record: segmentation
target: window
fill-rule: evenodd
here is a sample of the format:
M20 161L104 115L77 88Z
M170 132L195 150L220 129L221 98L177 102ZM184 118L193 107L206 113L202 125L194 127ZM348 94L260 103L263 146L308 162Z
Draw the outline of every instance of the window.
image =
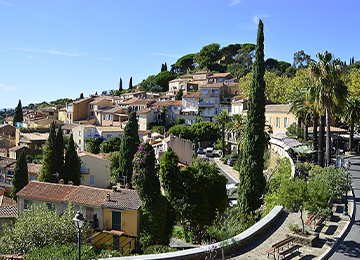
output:
M91 136L91 130L87 130L87 136Z
M24 209L29 209L31 206L32 205L32 201L26 200L25 198L24 203Z
M55 205L51 203L46 203L47 208L50 210L55 210Z
M288 126L288 117L284 117L284 123L283 124L284 128L287 128Z
M276 128L280 128L280 119L281 118L277 117L275 119L275 126Z
M197 77L197 75L194 75L195 80Z
M79 131L79 136L81 136L81 131Z
M95 182L95 176L94 175L90 175L90 184L94 184Z
M200 82L200 86L203 86L203 82Z
M203 78L205 76L202 74L200 74L200 78Z
M86 220L93 221L94 219L94 209L89 207L86 207Z
M270 117L269 120L269 124L271 127L272 123L272 117Z
M107 139L110 139L112 136L112 134L107 134Z
M81 145L81 140L79 138L79 145Z
M293 123L296 124L296 118L294 116L293 121Z
M112 211L112 229L115 230L119 230L120 232L121 228L121 212L118 212Z
M30 181L35 181L36 179L36 177L32 175L30 175Z
M208 89L204 89L203 92L203 93L207 95L208 93Z

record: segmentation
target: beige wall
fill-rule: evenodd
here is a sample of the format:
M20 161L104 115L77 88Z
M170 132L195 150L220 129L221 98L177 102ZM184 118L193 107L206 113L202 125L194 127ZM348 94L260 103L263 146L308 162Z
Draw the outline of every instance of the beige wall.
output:
M193 156L193 143L188 140L176 137L167 142L163 142L164 151L165 151L170 147L172 148L179 157L179 162L183 163L184 164L190 165L192 164Z
M292 124L295 122L296 124L296 116L291 113L282 113L270 112L272 113L267 113L265 114L266 120L266 124L271 126L273 133L273 134L280 133L285 133L287 128Z
M96 158L90 155L84 155L80 157L82 161L82 170L85 169L85 172L89 172L82 175L81 185L82 184L83 185L101 188L105 188L109 186L110 184L110 161L104 159L98 158ZM91 176L93 176L93 183L91 183Z

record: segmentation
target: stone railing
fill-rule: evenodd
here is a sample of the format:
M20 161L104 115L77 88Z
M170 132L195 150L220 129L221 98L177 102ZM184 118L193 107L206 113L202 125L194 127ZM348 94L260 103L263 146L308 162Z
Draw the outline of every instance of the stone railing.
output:
M186 259L190 260L205 259L205 257L214 257L215 253L218 256L227 255L238 250L243 246L254 240L258 235L266 231L281 214L283 209L283 206L277 206L271 211L263 218L258 222L243 232L231 238L217 243L201 246L196 248L173 252L167 253L148 255L144 255L123 257L119 257L111 258L113 260L131 260L146 259L150 260L179 259ZM103 258L106 259L111 259L109 258Z
M291 164L291 176L295 176L295 165L292 159L288 153L281 147L273 143L270 143L271 147L271 151L272 150L277 153L280 157L287 158L288 158Z

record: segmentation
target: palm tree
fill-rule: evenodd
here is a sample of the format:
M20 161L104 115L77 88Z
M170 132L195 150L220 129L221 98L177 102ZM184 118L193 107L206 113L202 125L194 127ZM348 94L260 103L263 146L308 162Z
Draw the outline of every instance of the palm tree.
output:
M238 154L239 154L241 142L243 140L245 128L245 117L241 114L235 114L230 117L230 121L226 127L228 131L234 133L237 145Z
M341 79L344 69L343 63L338 59L334 59L332 54L326 51L323 54L317 53L317 57L319 58L319 62L312 62L310 65L310 72L317 86L317 92L316 101L318 105L321 109L325 110L326 126L326 161L327 165L330 165L331 159L331 132L330 130L331 114L334 108L334 105L338 105L342 103L345 99L347 95L347 87Z
M222 156L226 155L225 154L225 134L226 126L230 121L230 117L227 111L228 110L222 110L220 114L216 115L214 118L214 124L213 126L220 129L221 130L222 138Z
M344 104L344 110L343 108L344 113L344 117L346 121L350 123L350 131L349 146L349 150L352 151L354 150L353 144L354 128L355 121L358 121L360 118L360 97L356 96L351 96L347 98L345 103Z

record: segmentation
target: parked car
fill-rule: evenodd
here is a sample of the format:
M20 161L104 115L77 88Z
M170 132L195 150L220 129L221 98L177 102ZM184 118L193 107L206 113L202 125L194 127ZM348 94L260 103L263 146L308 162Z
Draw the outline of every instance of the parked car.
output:
M229 166L234 166L237 160L236 158L232 158L228 160L227 163Z
M204 148L199 147L197 150L197 154L203 154L206 152L202 149Z
M230 200L229 202L229 206L232 207L236 205L237 205L237 200Z
M213 153L214 149L213 147L207 147L206 150L206 156L209 157L213 157Z

